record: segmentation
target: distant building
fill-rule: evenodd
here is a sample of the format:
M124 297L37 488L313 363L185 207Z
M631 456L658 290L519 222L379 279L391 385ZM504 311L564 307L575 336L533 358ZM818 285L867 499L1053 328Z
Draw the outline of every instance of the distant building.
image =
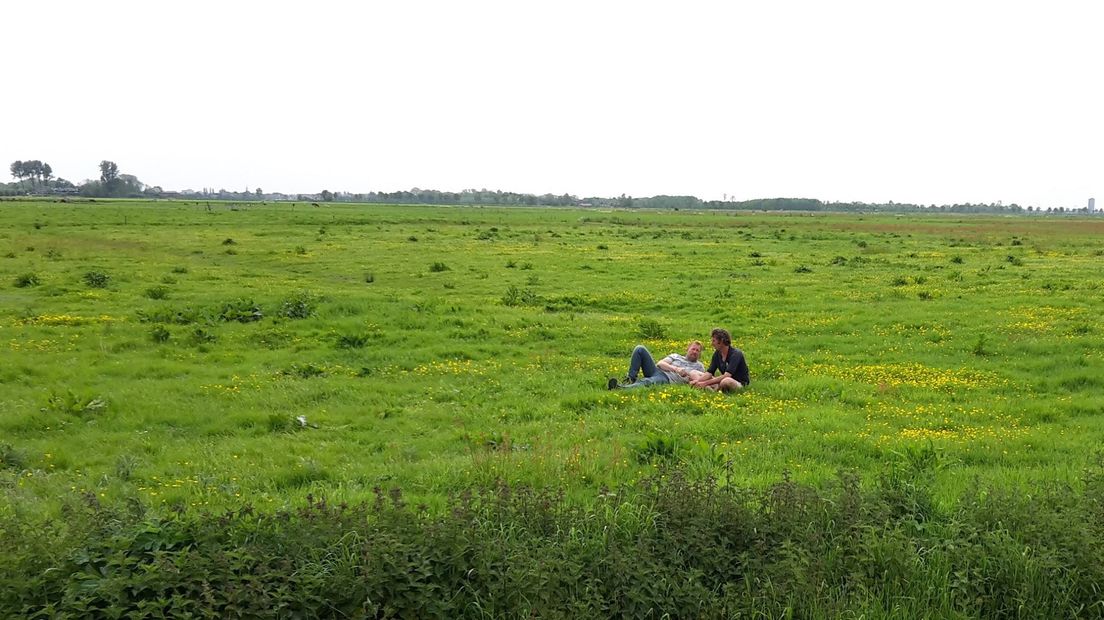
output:
M1088 201L1088 211L1090 214L1095 213L1095 198L1089 198Z

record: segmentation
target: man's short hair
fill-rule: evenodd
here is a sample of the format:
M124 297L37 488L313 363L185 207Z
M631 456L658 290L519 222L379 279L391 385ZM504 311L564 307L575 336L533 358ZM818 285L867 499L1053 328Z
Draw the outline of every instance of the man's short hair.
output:
M720 342L727 346L731 346L731 337L728 331L724 329L720 328L716 328L711 331L711 338L715 338Z
M694 340L689 343L688 347L696 344L700 348L704 347L703 346L703 345L699 340Z

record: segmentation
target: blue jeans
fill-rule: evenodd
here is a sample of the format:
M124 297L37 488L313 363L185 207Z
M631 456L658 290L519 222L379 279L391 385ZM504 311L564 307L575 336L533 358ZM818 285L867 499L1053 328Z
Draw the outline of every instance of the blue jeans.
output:
M646 387L671 383L666 374L658 369L650 352L643 345L637 345L631 354L628 378L633 382L625 388ZM643 371L643 378L638 380L638 375Z

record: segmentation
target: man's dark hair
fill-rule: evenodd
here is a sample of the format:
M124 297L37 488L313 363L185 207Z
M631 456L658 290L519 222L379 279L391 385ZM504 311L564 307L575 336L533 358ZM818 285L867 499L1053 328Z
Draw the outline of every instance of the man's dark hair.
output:
M716 328L711 331L711 337L716 339L722 343L727 346L731 346L731 337L728 331L720 328Z

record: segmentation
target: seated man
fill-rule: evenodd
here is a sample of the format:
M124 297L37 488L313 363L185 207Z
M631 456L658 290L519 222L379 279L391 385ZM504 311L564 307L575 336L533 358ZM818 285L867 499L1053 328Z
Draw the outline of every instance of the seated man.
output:
M691 376L689 382L692 387L717 391L730 392L747 386L750 382L749 370L743 352L736 348L732 347L731 336L727 330L718 328L711 331L711 342L714 352L710 365L705 374ZM718 370L721 374L715 376Z
M695 340L689 344L685 357L674 352L656 363L645 346L638 345L632 353L628 375L624 383L619 384L616 378L611 378L607 385L608 389L636 388L667 384L688 384L692 373L705 371L704 365L699 361L703 344ZM641 372L644 377L638 377Z

